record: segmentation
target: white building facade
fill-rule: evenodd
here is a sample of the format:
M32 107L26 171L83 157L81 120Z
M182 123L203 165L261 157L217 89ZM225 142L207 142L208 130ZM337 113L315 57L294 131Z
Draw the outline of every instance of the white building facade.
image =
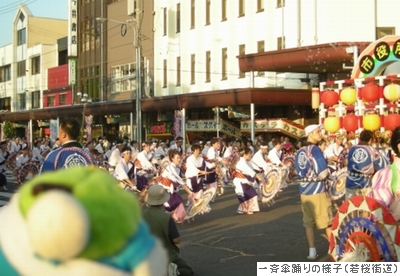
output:
M272 51L284 49L313 46L326 43L345 42L371 42L385 35L397 34L400 29L397 12L400 2L393 0L366 0L361 2L356 0L233 0L156 0L154 4L154 57L155 79L155 96L162 96L233 88L260 87L307 88L318 83L318 74L294 73L290 67L286 72L255 72L254 79L250 73L240 73L237 56L245 54ZM318 50L311 50L309 56L317 70L320 63ZM328 79L345 78L328 71ZM309 78L311 82L306 85L301 82L300 78ZM343 64L351 67L352 64Z

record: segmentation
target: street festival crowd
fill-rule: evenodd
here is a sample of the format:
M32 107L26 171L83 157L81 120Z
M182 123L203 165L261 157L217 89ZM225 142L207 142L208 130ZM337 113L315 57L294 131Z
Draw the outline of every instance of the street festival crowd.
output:
M260 211L259 204L273 205L276 195L293 182L299 185L304 228L309 250L307 258L312 261L318 258L314 239L315 229L325 229L328 238L331 234L331 226L335 210L333 204L337 199L344 200L356 195L365 195L373 198L390 210L396 221L400 221L400 189L398 173L400 169L400 127L394 129L390 141L378 140L371 131L363 130L355 140L347 140L344 136L324 137L322 125L310 125L305 128L305 135L293 144L290 138L285 136L274 136L268 141L264 140L263 133L256 135L255 142L243 135L242 139L224 137L205 140L193 139L187 147L187 151L183 152L183 137L177 137L173 140L131 141L116 139L110 142L105 136L79 143L80 126L75 120L67 119L60 123L59 136L53 145L48 137L35 139L31 148L25 138L8 139L0 143L0 184L3 190L7 190L6 169L13 171L16 178L21 167L28 163L37 164L40 173L71 167L77 165L95 165L111 174L117 181L122 190L136 194L142 203L150 207L144 211L144 217L163 242L169 253L170 258L181 275L193 275L193 269L180 257L178 248L179 236L175 223L183 223L197 214L204 214L211 211L210 203L218 200L218 196L224 193L224 188L233 187L238 200L237 215L250 215ZM145 212L167 214L167 229L170 235L166 237L161 234L162 230L157 228ZM337 187L345 183L345 188Z

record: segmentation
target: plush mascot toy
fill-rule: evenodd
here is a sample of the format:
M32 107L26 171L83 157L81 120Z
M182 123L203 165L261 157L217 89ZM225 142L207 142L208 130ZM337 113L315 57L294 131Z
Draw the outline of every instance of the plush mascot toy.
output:
M162 276L166 274L167 268L167 255L162 247L161 242L151 235L147 226L141 218L141 209L134 195L120 189L117 185L116 180L104 171L94 167L77 167L38 175L28 182L12 197L9 204L0 209L0 275L63 275L67 276L82 275L111 276L115 275Z

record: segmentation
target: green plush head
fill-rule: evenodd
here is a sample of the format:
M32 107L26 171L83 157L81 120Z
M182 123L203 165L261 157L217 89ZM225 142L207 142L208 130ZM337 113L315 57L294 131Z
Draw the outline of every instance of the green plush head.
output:
M51 189L60 189L68 192L83 206L87 213L90 221L90 238L88 244L80 254L79 257L93 259L97 259L112 256L124 247L126 243L137 231L141 217L140 207L134 195L119 188L115 179L106 172L95 167L75 167L42 174L37 176L23 186L20 190L20 209L23 216L26 217L29 210L41 196Z

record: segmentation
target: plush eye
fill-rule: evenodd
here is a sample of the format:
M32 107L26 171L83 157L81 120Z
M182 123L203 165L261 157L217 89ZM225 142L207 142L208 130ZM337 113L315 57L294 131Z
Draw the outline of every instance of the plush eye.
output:
M27 214L27 224L30 241L35 252L40 256L47 259L56 260L66 260L79 254L87 245L89 238L89 228L90 228L88 215L83 207L70 193L60 190L50 190L42 195L32 207Z

